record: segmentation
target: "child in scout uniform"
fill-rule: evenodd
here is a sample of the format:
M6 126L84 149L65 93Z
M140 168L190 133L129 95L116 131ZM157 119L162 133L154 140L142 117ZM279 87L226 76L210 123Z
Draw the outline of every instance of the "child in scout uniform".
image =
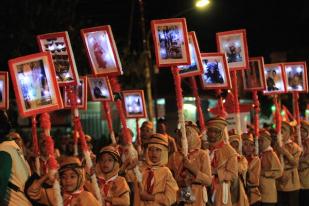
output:
M229 144L223 140L227 138L227 134L225 132L227 125L226 120L220 117L216 117L211 119L206 122L208 139L210 146L210 152L211 170L213 175L211 196L211 200L215 206L221 206L226 205L230 206L232 205L230 189L230 185L232 180L238 176L238 172L237 153Z
M88 205L99 206L99 203L95 197L91 193L84 190L83 188L85 180L85 173L80 161L77 157L63 157L60 164L59 174L62 193L63 203L64 206L83 205ZM39 203L51 206L55 205L56 195L53 188L46 189L42 187L43 182L49 178L48 174L39 179L34 181L28 189L27 192L28 196L33 200Z
M115 205L128 206L130 205L130 197L129 193L130 193L129 187L124 177L118 176L119 168L121 163L120 155L116 147L111 146L106 146L101 149L99 154L98 161L96 167L96 171L98 182L99 187L101 191L102 196L105 201L105 206L111 206Z
M176 202L176 199L178 188L177 184L169 168L165 166L168 162L168 140L166 136L159 134L153 134L149 140L146 148L145 155L145 164L141 168L142 178L142 182L140 185L140 206L156 206L163 205L167 206L171 205Z
M232 184L231 188L232 196L232 201L233 205L242 206L249 206L249 203L248 198L245 191L244 186L245 181L248 168L248 162L246 158L242 155L241 156L240 151L239 149L241 137L239 134L235 134L235 130L233 130L233 132L229 134L229 140L230 144L235 150L238 154L237 153L238 169L238 178L233 181Z
M253 137L253 135L248 133L243 133L242 135L243 147L243 153L246 158L248 162L248 168L246 177L245 182L245 186L250 205L252 206L256 206L260 204L261 196L260 192L258 188L259 186L259 182L261 167L261 162L259 158L256 154L255 147L255 143Z
M299 179L298 168L299 160L301 153L301 148L291 139L292 129L289 122L282 121L282 125L281 129L282 133L282 138L283 146L281 147L277 145L275 150L281 155L283 155L284 163L284 169L282 177L277 180L278 201L278 205L287 205L291 206L294 205L298 205L299 199L300 180Z
M299 173L301 185L300 196L300 206L303 206L308 205L309 199L309 122L302 119L301 124L301 135L303 150L303 152L300 158L299 163Z
M271 142L272 140L271 136L269 132L265 130L260 130L259 137L259 146L261 165L260 179L260 183L259 190L260 190L262 199L261 200L262 205L266 205L270 206L272 205L276 205L277 201L277 197L276 180L277 179L282 176L282 170L283 170L279 159L277 155L273 150L271 146Z
M187 206L196 206L205 205L208 200L206 186L210 186L212 180L211 169L208 151L202 150L201 147L201 134L199 128L193 122L189 121L190 122L186 122L186 135L188 143L188 156L184 158L182 154L179 152L174 153L169 159L169 167L174 175L180 189L178 197L178 201L182 201ZM189 186L191 191L184 196L184 193Z

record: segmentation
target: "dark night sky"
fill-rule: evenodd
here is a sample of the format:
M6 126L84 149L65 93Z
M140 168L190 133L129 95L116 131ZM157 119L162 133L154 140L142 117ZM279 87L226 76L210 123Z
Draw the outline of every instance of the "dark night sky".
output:
M261 0L257 1L243 0L212 0L210 7L203 11L198 11L194 9L189 10L193 5L193 0L144 0L145 6L146 29L149 29L151 19L171 18L185 10L188 10L179 17L186 17L189 32L196 31L201 51L206 52L216 52L215 37L216 32L238 29L246 29L250 56L264 56L266 63L270 63L270 52L287 52L287 61L308 61L309 53L309 1L301 0L290 1L285 3L281 0ZM140 16L138 4L138 0L45 0L2 0L0 8L0 57L0 70L7 70L7 59L38 52L35 36L39 34L68 30L71 41L78 69L80 74L90 73L79 31L84 28L107 24L111 25L122 63L127 61L124 57L124 51L129 39L131 40L130 53L137 53L141 52ZM160 71L163 76L168 71Z

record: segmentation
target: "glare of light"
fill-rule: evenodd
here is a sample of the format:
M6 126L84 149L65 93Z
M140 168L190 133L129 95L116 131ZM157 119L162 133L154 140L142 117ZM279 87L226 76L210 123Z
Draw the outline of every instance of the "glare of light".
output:
M49 46L48 45L48 50L51 51L55 50L55 46L53 45Z
M71 75L67 72L65 75L66 78L69 78L70 76Z
M240 43L241 42L237 41L234 43L236 47L240 47Z
M208 5L210 2L209 0L197 0L195 4L196 7L198 8L202 8Z
M305 112L308 116L309 114L309 110L305 110Z
M225 99L221 102L225 103L227 101Z
M297 88L298 90L302 90L303 89L302 85L298 85Z
M184 97L184 101L195 101L195 97Z
M301 73L302 72L302 68L300 66L296 68L297 73Z
M195 112L196 110L196 106L192 104L184 104L183 107L184 105L184 110L190 111L191 112Z
M287 67L286 70L287 72L291 72L292 70L292 68L291 67Z
M273 113L276 109L276 106L274 105L271 106L271 110Z
M163 98L159 98L161 99L157 99L157 104L160 105L165 105L165 99Z
M285 111L281 111L281 115L284 116L285 115Z

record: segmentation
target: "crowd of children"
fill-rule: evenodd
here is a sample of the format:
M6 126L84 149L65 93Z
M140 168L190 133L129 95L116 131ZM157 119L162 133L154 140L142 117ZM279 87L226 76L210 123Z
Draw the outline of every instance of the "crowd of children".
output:
M94 164L93 168L86 168L82 156L74 156L71 147L59 148L57 155L59 166L58 172L55 176L49 172L46 163L49 159L48 155L41 149L41 166L39 176L32 159L27 157L23 150L22 139L18 133L11 133L12 129L5 113L1 112L0 117L0 163L0 205L19 205L23 206L38 205L45 205L56 206L57 194L53 183L59 180L61 188L61 195L64 206L94 206L98 205L113 206L127 206L131 205L152 206L162 205L211 206L283 205L307 205L309 193L309 121L301 121L301 135L302 145L298 145L295 140L295 128L288 122L282 121L282 145L277 143L273 135L265 129L260 129L258 137L258 152L256 145L256 137L252 132L237 134L233 131L227 132L227 121L219 116L206 121L206 134L202 133L198 125L188 120L185 125L188 150L188 154L184 156L180 139L182 136L181 131L177 129L174 138L166 133L166 122L159 121L156 133L152 122L146 120L141 127L141 141L139 146L122 142L122 130L118 138L118 143L104 146L95 154L91 154ZM95 173L100 192L102 198L97 198L90 177ZM91 140L91 136L86 136L89 144ZM203 135L207 136L206 144L202 144L205 139ZM62 154L65 149L69 151Z

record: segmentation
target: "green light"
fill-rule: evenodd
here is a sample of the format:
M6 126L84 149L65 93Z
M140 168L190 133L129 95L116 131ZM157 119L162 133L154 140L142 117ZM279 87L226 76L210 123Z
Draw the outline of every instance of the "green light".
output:
M273 105L272 104L271 109L272 112L276 111L276 109L275 105Z
M273 124L272 127L274 130L276 128L276 124Z
M305 112L308 116L309 113L309 110L305 110Z
M281 114L283 117L285 115L285 111L282 111Z

